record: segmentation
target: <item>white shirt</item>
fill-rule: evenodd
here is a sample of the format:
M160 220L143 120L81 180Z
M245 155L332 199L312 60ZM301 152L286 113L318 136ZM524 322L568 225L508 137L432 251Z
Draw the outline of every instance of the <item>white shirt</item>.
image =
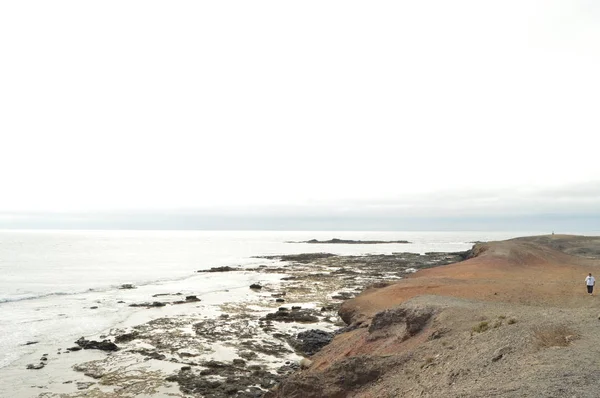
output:
M585 280L587 286L591 286L595 285L595 278L592 276L587 276Z

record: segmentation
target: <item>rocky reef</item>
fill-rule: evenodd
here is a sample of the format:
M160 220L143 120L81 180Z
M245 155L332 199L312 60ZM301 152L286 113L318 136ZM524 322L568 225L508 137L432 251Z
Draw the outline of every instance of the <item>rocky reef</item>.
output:
M76 345L61 352L77 356L80 348L104 350L106 357L77 364L74 369L92 380L78 380L77 391L58 395L46 393L45 397L126 397L144 394L151 396L167 391L170 396L261 398L301 367L309 369L312 357L328 346L335 336L348 331L338 312L343 302L354 297L362 291L387 286L421 269L452 263L464 259L466 252L418 254L398 253L386 255L344 256L327 253L311 253L262 257L272 265L248 268L232 267L212 268L209 272L229 272L242 270L266 276L263 280L246 287L250 299L239 303L225 303L216 308L205 304L195 295L184 296L180 293L157 294L143 302L128 304L146 311L160 311L178 304L191 303L181 308L191 308L188 316L163 316L126 329L114 329L95 340L82 338ZM358 383L364 383L377 373L360 376L357 372ZM285 275L276 284L266 275ZM105 388L111 388L114 392L103 396ZM366 364L356 362L357 371ZM382 325L387 321L385 317L378 322ZM136 384L143 378L145 385Z

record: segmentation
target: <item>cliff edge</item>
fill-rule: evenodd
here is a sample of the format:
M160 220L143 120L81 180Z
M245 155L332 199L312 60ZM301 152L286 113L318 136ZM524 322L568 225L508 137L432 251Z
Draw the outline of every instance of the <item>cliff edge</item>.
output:
M395 284L378 289L367 289L356 298L345 302L339 313L348 325L331 343L313 357L309 367L295 373L266 395L271 398L418 397L600 397L600 319L600 297L586 294L584 280L587 274L600 270L600 237L549 235L475 244L470 258L461 262L420 271Z

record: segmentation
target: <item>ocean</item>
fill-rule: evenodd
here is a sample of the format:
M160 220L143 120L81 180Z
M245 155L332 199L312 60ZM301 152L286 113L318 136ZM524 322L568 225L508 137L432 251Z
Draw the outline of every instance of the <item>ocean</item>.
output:
M70 346L77 337L93 335L133 320L149 312L120 303L143 302L154 294L173 292L196 295L205 302L219 304L218 300L242 300L249 284L268 277L258 273L198 273L194 271L221 266L245 266L272 265L276 262L254 256L316 252L354 255L399 252L463 251L472 247L474 241L498 240L538 233L533 232L422 232L248 231L93 231L5 230L0 232L0 373L26 356L47 347ZM335 238L362 240L409 240L410 244L386 244L366 245L289 243L314 239L321 240ZM118 289L122 284L134 284L136 289Z

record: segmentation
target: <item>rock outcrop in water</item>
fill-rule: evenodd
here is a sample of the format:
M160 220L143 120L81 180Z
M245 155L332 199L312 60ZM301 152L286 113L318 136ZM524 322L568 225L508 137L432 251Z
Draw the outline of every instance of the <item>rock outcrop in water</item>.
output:
M95 349L105 351L118 351L118 346L109 340L98 341L92 340L88 340L82 337L75 342L79 346L84 349Z
M204 317L204 308L215 309L208 303L200 302L198 296L178 292L154 294L165 301L148 301L135 304L159 316L143 324L124 329L113 329L105 336L98 336L96 344L110 336L119 349L100 359L76 364L72 369L98 381L84 391L64 394L60 397L78 398L103 394L99 389L113 389L115 397L152 396L164 388L177 395L177 389L192 396L231 397L260 397L288 375L301 367L307 371L313 370L313 363L307 357L299 361L298 354L312 358L328 348L333 335L343 324L336 313L344 300L355 297L360 291L389 285L416 269L422 269L458 261L462 258L459 254L439 253L425 255L397 253L387 255L341 256L325 253L309 253L270 257L281 262L267 267L251 267L242 270L263 275L258 289L253 289L246 302L223 304L216 315ZM225 361L213 361L207 360L223 347L235 357ZM165 305L174 311L192 308L191 315L173 316L171 312L153 308ZM64 354L83 349L80 345L66 349ZM276 299L284 300L289 305L280 307ZM92 347L84 338L81 342L83 346ZM60 357L77 358L77 353ZM172 306L179 303L192 303L192 305ZM282 272L290 276L281 279Z
M333 238L329 240L322 240L312 239L307 241L299 242L297 243L321 244L407 244L411 242L404 240L387 241L379 240L353 240Z

